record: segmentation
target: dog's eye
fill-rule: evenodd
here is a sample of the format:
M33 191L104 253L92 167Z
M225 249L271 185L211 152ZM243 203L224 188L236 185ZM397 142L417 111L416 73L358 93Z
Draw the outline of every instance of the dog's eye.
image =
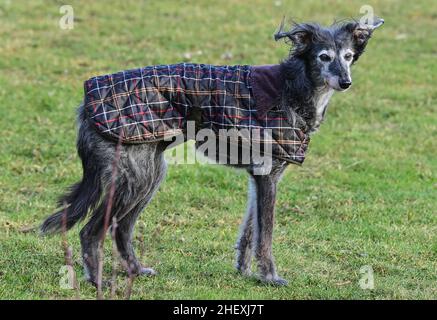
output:
M352 59L352 57L353 57L351 53L347 53L344 57L344 59L348 61Z
M328 62L331 61L331 57L329 55L325 54L321 54L319 57L320 60L324 62Z

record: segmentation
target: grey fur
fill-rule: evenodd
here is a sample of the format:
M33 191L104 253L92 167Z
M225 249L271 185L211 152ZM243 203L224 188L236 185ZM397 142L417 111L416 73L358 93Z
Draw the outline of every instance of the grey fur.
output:
M276 35L276 39L288 37L295 47L281 65L285 81L282 93L281 107L287 114L290 123L306 126L308 132L316 131L324 117L331 91L337 87L331 87L327 77L348 78L350 74L345 65L336 60L339 54L352 50L354 63L361 55L374 29L382 23L380 19L372 26L363 26L355 21L333 25L327 29L315 24L297 24L288 33L281 29ZM90 282L97 284L98 249L104 232L104 220L113 170L113 165L117 143L104 138L90 125L82 104L79 108L77 149L83 165L83 180L72 187L69 193L60 199L60 204L63 208L45 220L41 227L42 233L52 233L61 231L64 225L67 230L90 213L91 217L80 233L84 266ZM121 145L116 181L110 220L115 217L118 225L115 238L118 250L130 274L152 274L153 270L144 268L136 258L132 244L132 234L135 223L139 215L153 197L166 173L166 165L163 154L170 142L155 142L135 145ZM242 224L239 238L237 242L236 269L244 275L250 275L252 257L256 257L260 281L277 285L286 285L286 281L277 275L272 249L275 203L278 181L289 163L273 159L271 171L262 175L256 174L259 164L244 165L234 164L232 166L247 170L250 176L247 212ZM320 61L320 53L324 50L330 52L332 59L328 66ZM66 217L63 223L64 213Z

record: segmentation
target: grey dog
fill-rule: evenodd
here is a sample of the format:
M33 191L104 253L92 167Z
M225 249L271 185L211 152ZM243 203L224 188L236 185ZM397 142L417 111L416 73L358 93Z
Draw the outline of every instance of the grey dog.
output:
M91 122L83 103L79 108L77 149L83 165L83 180L72 186L70 191L60 199L59 204L64 207L45 220L41 228L43 233L49 233L71 228L77 222L91 212L91 217L80 233L84 267L89 281L97 285L98 271L98 252L102 237L110 226L113 218L116 217L115 239L118 250L130 274L138 275L154 273L152 269L144 268L135 256L132 244L132 236L135 223L139 215L153 197L166 174L166 164L163 153L170 144L164 141L130 144L118 143L99 133ZM383 24L383 20L375 17L372 22L363 23L353 20L336 23L326 28L314 23L295 23L288 31L284 31L283 23L275 35L275 40L284 39L292 44L289 56L281 62L279 66L282 77L281 89L277 107L284 111L290 123L303 122L306 131L309 135L317 130L324 118L328 103L333 91L346 91L352 84L350 68L361 56L374 30ZM255 174L256 163L233 165L249 172L249 191L247 212L241 226L241 231L237 244L236 269L244 275L250 275L252 255L256 258L258 266L258 278L264 282L276 285L286 285L287 281L278 276L272 252L272 235L274 223L274 212L277 184L289 162L277 158L273 158L270 171L264 174ZM106 211L111 201L109 224L105 223ZM117 162L117 177L113 179L115 156L119 158ZM196 107L194 99L191 106ZM111 185L115 191L111 193Z

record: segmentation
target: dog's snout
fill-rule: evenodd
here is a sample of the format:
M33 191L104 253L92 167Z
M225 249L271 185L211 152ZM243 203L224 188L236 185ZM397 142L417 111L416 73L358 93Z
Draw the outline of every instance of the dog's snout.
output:
M346 89L350 87L352 83L350 80L340 80L339 83L340 88L342 89Z

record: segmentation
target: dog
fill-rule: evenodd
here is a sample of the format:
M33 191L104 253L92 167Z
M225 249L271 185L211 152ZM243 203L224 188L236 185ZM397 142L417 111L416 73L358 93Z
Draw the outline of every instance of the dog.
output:
M165 176L166 166L163 152L175 143L163 138L169 131L172 138L182 136L184 141L194 138L187 133L187 121L192 119L203 128L209 128L213 135L218 136L217 125L221 129L230 122L234 126L281 128L279 134L273 130L271 141L282 141L269 154L263 149L261 155L271 154L269 170L257 170L265 164L250 155L244 162L240 155L231 163L227 152L225 164L246 170L249 174L249 190L247 212L243 220L236 246L236 268L242 275L250 275L252 257L256 257L258 269L257 277L263 282L275 285L286 285L287 281L278 275L272 252L272 238L277 184L289 163L302 163L308 140L324 120L329 101L334 91L346 91L352 84L350 68L363 53L374 30L384 23L383 19L375 17L372 22L362 23L355 20L339 22L327 27L312 23L295 23L287 32L283 22L274 36L275 40L284 39L292 45L289 55L278 65L259 67L213 67L206 65L169 65L167 77L162 75L163 66L145 68L106 77L93 78L85 83L86 98L79 108L77 149L83 165L83 179L59 200L60 210L44 221L40 230L45 234L68 230L90 212L92 216L80 232L83 262L87 280L98 286L99 268L98 251L105 233L116 222L114 230L116 246L129 274L137 276L155 274L153 269L143 267L136 257L132 244L132 234L137 218L153 197ZM129 81L121 82L123 87L117 87L113 79L130 74ZM220 104L222 110L217 113L228 115L218 121L213 112ZM285 122L271 124L268 119L285 119ZM139 87L135 79L150 82ZM249 149L253 149L253 140L249 140ZM237 144L241 148L244 143L240 138ZM164 113L165 117L154 118L159 113ZM196 148L201 149L203 144L196 142ZM141 104L142 110L133 110ZM286 135L282 129L290 129ZM122 107L118 104L123 96ZM263 131L264 138L268 135Z

